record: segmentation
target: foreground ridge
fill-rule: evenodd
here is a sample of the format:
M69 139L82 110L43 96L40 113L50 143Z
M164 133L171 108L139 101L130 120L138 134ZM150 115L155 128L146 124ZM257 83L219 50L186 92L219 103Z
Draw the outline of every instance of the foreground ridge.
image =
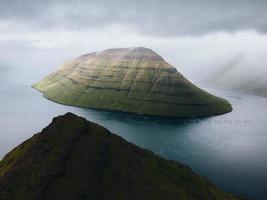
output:
M136 200L181 200L237 200L237 198L227 193L221 191L206 179L197 175L188 167L173 161L166 160L156 155L150 151L140 148L111 133L103 127L70 113L54 118L51 124L42 130L42 132L35 135L21 144L6 155L0 163L0 194L1 200L57 200L66 199L75 200L86 199L109 200L113 199Z

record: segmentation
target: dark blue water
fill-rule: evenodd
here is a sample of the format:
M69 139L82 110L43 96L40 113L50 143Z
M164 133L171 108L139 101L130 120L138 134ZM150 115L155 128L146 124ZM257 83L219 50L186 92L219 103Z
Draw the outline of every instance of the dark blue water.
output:
M266 98L238 93L215 91L213 92L225 97L231 102L234 108L233 112L228 114L219 116L202 119L186 120L169 119L152 117L145 117L127 114L101 111L71 107L54 103L42 97L42 94L32 89L26 81L23 83L14 81L11 77L14 72L8 70L0 74L0 158L15 146L31 136L49 124L54 116L60 115L70 111L86 118L91 121L96 122L106 127L129 141L138 145L149 149L166 158L176 160L190 166L196 172L208 178L225 190L250 197L260 200L266 200L267 196L267 102Z

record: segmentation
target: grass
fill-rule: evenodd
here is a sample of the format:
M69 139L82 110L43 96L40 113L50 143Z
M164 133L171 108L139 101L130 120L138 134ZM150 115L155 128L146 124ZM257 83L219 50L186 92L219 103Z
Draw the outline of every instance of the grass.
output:
M69 113L62 116L55 118L50 125L34 136L10 152L0 163L0 192L1 200L30 200L41 199L45 200L64 199L96 199L100 200L112 199L135 200L133 199L175 200L179 199L184 200L238 200L233 195L223 192L206 179L197 175L188 167L177 162L163 159L152 152L138 147L111 133L106 129L96 124L89 122L84 119Z
M132 52L128 49L116 50L110 50L98 55L88 57L84 56L68 62L61 66L60 69L50 75L32 86L42 92L45 97L61 104L72 105L87 108L103 109L117 111L130 112L140 114L179 117L203 117L222 114L232 111L232 107L226 100L212 95L197 87L177 72L175 68L166 62L154 52L151 50L143 48L144 49L138 49Z

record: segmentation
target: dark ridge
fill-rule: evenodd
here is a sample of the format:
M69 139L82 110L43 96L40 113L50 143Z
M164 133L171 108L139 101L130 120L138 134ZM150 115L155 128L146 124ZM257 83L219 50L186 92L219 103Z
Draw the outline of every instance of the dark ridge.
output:
M51 124L43 129L41 133L36 134L31 138L27 140L7 154L0 163L0 200L80 200L84 199L95 200L111 200L115 199L132 200L227 200L238 200L233 195L223 192L206 179L197 175L188 167L177 162L164 159L147 150L138 147L113 134L103 127L88 121L71 113L66 113L65 115L54 118Z

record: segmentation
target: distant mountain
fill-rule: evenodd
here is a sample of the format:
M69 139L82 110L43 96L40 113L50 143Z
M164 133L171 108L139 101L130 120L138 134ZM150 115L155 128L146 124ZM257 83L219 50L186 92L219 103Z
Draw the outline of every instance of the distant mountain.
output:
M216 115L230 112L232 109L231 105L224 99L214 96L195 86L179 73L174 67L169 64L160 56L152 50L144 47L131 48L109 49L96 54L96 52L84 55L65 63L56 71L41 81L32 86L42 92L49 99L64 104L84 107L136 113L141 114L183 117L195 117Z
M21 144L6 155L0 163L0 194L1 200L80 200L84 199L109 200L115 200L119 199L128 200L196 200L237 200L237 198L227 193L221 191L206 179L197 175L188 167L173 161L166 160L156 155L150 151L140 148L111 133L103 127L70 113L54 118L50 125L42 130L42 132L35 135Z
M232 59L227 63L221 67L216 72L212 73L210 77L204 82L212 87L217 88L233 90L236 90L263 96L267 96L267 71L266 62L257 60L249 57L246 55L242 54L237 56Z

